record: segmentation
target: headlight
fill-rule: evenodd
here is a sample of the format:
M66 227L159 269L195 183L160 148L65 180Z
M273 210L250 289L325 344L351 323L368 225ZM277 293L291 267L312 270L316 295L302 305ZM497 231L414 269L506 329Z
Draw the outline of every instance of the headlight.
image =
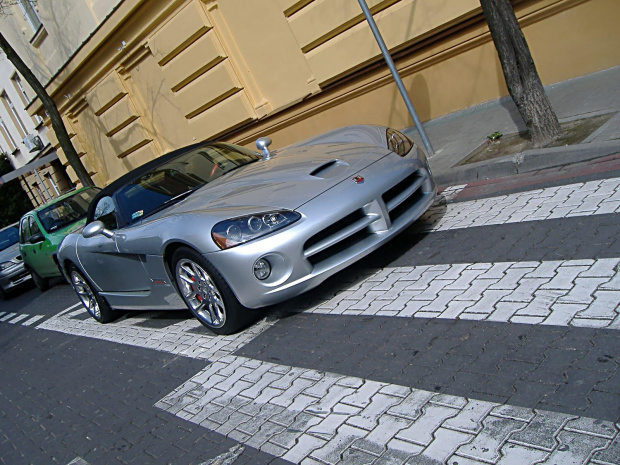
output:
M272 233L293 223L299 219L301 215L295 212L289 211L276 211L241 217L224 221L215 225L212 231L212 237L215 243L222 249L227 249L253 240Z
M386 132L387 140L387 148L402 157L404 157L410 151L413 146L413 142L406 136L398 131L388 128Z
M6 262L0 263L0 271L3 271L12 267L16 265L15 263L8 261Z

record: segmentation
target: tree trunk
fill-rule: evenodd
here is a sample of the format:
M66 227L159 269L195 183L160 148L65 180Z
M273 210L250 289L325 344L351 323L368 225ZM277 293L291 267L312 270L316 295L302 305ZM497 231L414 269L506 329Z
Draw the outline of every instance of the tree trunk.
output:
M558 137L562 132L558 119L545 92L526 41L509 0L479 0L499 57L508 90L519 111L530 133L534 145L538 147L543 146Z
M70 166L73 168L79 180L83 186L94 186L94 184L76 152L68 134L63 121L53 100L48 94L44 87L7 41L1 32L0 35L0 47L7 57L32 88L41 101L50 118L54 132Z

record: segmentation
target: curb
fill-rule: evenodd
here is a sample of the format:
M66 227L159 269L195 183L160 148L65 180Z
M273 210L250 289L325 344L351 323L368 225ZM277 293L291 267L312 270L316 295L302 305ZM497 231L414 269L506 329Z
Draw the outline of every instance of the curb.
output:
M463 166L457 166L441 172L433 172L436 183L440 186L464 184L479 180L491 179L544 169L568 165L620 153L620 140L604 142L581 144L550 148L528 150L517 154L498 158L491 160L478 162ZM430 161L432 170L432 159Z

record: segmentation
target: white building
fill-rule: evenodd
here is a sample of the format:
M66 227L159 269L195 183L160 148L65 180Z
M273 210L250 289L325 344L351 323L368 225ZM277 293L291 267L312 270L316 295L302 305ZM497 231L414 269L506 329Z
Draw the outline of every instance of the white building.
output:
M4 5L6 15L0 19L3 35L15 49L18 54L45 87L55 74L61 71L66 62L83 44L120 0L61 0L18 0ZM0 52L0 151L6 153L15 170L0 178L0 184L18 178L34 205L39 205L73 188L64 168L46 134L48 130L41 115L31 116L26 109L36 96L32 89L4 54Z

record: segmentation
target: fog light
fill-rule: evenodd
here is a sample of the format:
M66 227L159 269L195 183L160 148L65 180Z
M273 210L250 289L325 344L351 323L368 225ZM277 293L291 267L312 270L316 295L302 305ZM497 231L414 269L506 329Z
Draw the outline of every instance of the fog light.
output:
M255 262L253 269L254 269L254 273L256 278L260 280L265 280L270 276L271 272L271 266L269 262L265 259L261 258Z

